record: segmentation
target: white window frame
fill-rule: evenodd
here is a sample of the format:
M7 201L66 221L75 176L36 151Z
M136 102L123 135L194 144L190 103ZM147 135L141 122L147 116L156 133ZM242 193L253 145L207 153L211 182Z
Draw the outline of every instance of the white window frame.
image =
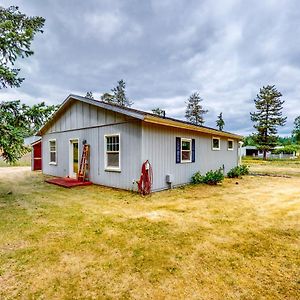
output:
M233 151L234 149L234 140L232 139L228 139L228 141L226 142L228 142L227 146L227 150L229 151ZM232 142L232 148L229 148L229 142Z
M48 139L49 147L49 165L57 165L57 143L56 139L50 139L49 141ZM51 151L51 145L50 147L51 142L55 142L55 151ZM52 162L51 159L51 154L52 152L55 153L55 161Z
M218 137L212 137L212 150L217 151L221 150L221 139ZM219 147L218 148L214 147L214 143L213 142L215 139L219 141Z
M104 154L105 170L108 171L117 172L121 172L121 142L120 133L115 133L117 134L108 134L104 135ZM119 166L117 167L111 167L107 165L108 161L107 160L107 138L110 137L115 137L113 136L118 136L119 138L119 151L109 151L110 153L114 153L118 152L119 154Z
M191 163L192 161L192 139L188 138L181 138L180 151L180 157L181 163ZM190 153L190 159L188 160L183 160L182 157L182 151L189 151ZM191 143L190 144L190 150L183 150L182 147L182 143L183 141Z

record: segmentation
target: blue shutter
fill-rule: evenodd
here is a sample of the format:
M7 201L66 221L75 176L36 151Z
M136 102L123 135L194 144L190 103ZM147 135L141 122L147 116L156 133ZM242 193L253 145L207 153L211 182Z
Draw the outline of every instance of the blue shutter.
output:
M195 162L195 139L192 139L192 162Z
M176 137L176 163L180 163L181 161L181 139L180 137Z

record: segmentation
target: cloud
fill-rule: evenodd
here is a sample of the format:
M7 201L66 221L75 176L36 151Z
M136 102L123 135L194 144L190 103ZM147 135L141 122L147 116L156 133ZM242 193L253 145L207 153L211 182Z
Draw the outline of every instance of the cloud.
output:
M96 97L112 88L121 77L127 82L128 95L135 103L135 107L149 111L155 107L164 108L169 116L184 119L185 101L192 92L198 91L203 99L203 106L209 110L206 116L206 125L214 127L217 115L222 111L226 122L226 130L247 134L253 131L249 113L254 110L253 100L263 85L274 84L283 93L284 105L284 114L288 116L287 126L279 130L281 134L288 134L292 131L293 119L299 114L300 90L299 82L300 78L300 43L297 38L300 33L300 12L298 1L290 0L283 2L272 0L261 1L255 0L250 2L233 0L199 1L170 0L166 1L153 0L149 1L132 0L128 1L91 0L85 3L79 0L72 1L62 0L58 2L48 0L42 1L33 0L27 1L15 0L15 4L27 14L45 16L46 22L43 35L38 35L33 44L34 56L18 62L26 79L19 89L0 90L3 99L11 99L19 98L29 103L34 103L42 99L52 103L60 103L70 92L84 94L91 89ZM9 0L4 0L3 6L11 5Z

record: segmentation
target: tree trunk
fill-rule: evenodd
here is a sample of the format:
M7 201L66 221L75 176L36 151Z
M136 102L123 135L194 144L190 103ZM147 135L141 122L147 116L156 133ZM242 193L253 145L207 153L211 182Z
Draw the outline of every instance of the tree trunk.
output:
M264 148L263 153L263 160L267 160L267 152Z

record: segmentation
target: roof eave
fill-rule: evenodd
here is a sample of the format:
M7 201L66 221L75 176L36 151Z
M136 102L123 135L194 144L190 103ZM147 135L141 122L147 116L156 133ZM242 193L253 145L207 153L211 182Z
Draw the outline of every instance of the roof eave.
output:
M172 120L159 118L151 115L146 115L144 118L144 122L154 124L172 127L188 130L214 135L219 136L224 136L224 137L236 139L241 140L243 139L243 137L239 135L227 132L220 131L216 129L212 129L198 126L190 124L186 124L181 122Z

